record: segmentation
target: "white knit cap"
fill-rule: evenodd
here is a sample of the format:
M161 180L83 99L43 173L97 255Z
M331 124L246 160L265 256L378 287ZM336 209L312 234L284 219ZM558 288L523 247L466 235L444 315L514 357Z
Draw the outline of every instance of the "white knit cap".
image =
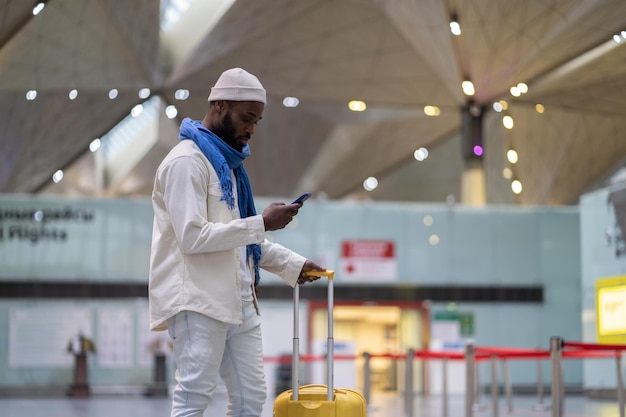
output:
M223 72L217 81L214 87L212 87L208 100L210 102L218 100L233 101L250 101L266 103L266 92L257 77L240 68L233 68Z

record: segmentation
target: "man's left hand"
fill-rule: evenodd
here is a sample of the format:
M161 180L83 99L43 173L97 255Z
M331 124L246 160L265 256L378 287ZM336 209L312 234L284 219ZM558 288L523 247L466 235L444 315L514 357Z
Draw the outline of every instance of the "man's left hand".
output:
M314 276L306 274L307 271L325 271L326 269L307 259L304 264L297 281L300 285L308 282L312 282L318 280L321 276Z

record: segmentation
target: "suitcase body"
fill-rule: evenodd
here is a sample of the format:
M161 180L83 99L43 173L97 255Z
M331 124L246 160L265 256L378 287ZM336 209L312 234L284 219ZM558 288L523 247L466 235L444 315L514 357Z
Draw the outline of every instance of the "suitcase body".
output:
M299 400L292 400L293 390L284 391L276 399L274 405L274 417L362 417L366 416L366 403L364 397L359 393L353 390L336 388L334 390L334 397L332 401L328 401L327 396L328 385L306 385L299 387Z
M333 329L333 285L334 271L311 271L310 274L317 274L328 277L328 331L327 354L327 373L328 385L315 384L299 386L298 370L299 366L299 332L298 328L299 296L299 287L297 283L294 289L294 329L292 367L292 389L285 391L278 395L274 403L273 417L367 417L367 407L365 399L359 392L350 389L334 388L333 383L333 360L334 352Z

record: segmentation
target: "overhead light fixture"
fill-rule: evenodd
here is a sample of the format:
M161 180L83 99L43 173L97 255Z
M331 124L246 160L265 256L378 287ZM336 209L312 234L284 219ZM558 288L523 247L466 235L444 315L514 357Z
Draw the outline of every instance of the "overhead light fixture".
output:
M89 146L89 150L93 153L100 149L101 145L101 140L100 138L96 138L91 142Z
M511 149L510 148L507 152L507 160L512 164L516 164L518 161L518 154L515 150Z
M457 14L453 14L451 17L450 22L449 24L451 33L456 36L460 36L461 34L461 29L460 24L456 15Z
M35 16L42 12L45 7L45 2L43 1L39 1L37 2L36 2L32 10L32 14Z
M365 102L358 100L353 100L348 103L348 105L349 109L355 112L361 112L366 110L366 106Z
M543 114L545 110L544 106L542 104L538 103L539 104L536 104L535 108L537 112L538 113Z
M369 177L363 182L363 186L366 191L372 191L377 188L378 184L378 180L374 177Z
M64 176L64 172L62 170L58 170L53 174L52 179L54 183L58 183L62 180Z
M462 89L465 95L469 96L473 96L475 93L475 91L474 86L472 82L468 80L466 80L462 82Z
M138 95L140 99L146 99L150 96L151 92L152 91L148 88L143 88L139 90Z
M130 113L132 117L137 117L142 113L144 109L142 104L138 104L134 106Z
M166 116L170 119L172 119L176 117L178 113L177 109L174 105L170 105L166 107L165 112Z
M515 180L511 183L511 187L512 191L516 194L520 194L522 192L523 186L522 188L522 184L519 180Z
M415 151L414 154L414 158L418 161L422 161L428 158L429 153L427 149L423 147L421 147Z
M78 95L78 91L75 89L74 89L69 92L68 96L70 100L74 100L76 99Z
M512 117L508 115L505 115L502 120L503 124L505 128L510 130L512 129L514 125L514 121Z
M439 107L435 106L427 105L424 108L424 113L428 116L438 116L440 115L440 111Z
M283 105L288 108L294 108L298 106L299 104L299 100L298 98L289 96L290 97L285 97L283 100Z
M189 90L185 89L178 89L175 93L175 99L180 100L187 100L189 97Z

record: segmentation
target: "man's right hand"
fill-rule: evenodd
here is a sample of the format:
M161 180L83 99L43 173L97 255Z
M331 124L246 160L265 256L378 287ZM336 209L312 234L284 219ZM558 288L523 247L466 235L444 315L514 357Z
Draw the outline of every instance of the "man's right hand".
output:
M285 203L273 203L264 210L262 215L266 231L278 230L283 228L292 221L293 217L297 214L299 209L303 205L299 204L292 204L286 205Z

